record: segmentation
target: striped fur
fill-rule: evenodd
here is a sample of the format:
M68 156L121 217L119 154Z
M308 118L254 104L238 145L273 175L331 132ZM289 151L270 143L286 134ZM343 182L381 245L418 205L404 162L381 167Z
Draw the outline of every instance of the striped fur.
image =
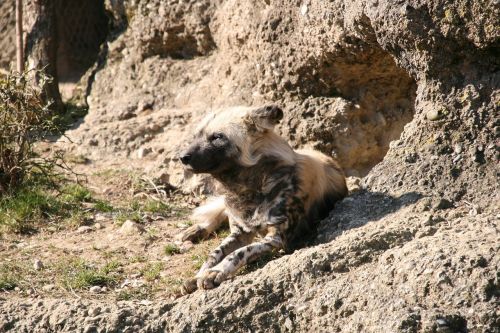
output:
M319 152L311 150L293 150L287 142L272 130L283 116L282 110L274 105L257 108L239 107L228 109L216 114L209 115L200 125L190 147L180 158L192 172L209 173L221 184L221 195L194 211L193 217L198 223L190 228L182 235L184 240L199 240L207 237L223 223L229 221L231 233L210 255L194 279L186 283L185 290L189 293L197 288L210 289L218 285L247 263L270 251L282 249L287 250L303 245L306 233L315 230L315 223L327 216L334 203L347 195L347 190L343 171L335 160Z

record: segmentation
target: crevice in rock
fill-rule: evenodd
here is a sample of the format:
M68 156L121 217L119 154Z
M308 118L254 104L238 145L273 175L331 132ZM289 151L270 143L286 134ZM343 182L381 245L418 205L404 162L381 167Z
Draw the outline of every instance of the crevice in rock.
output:
M416 90L415 81L402 69L397 66L391 55L379 48L361 47L353 51L334 54L326 52L317 59L311 60L298 71L300 87L295 87L305 100L290 113L296 115L284 122L283 133L291 138L296 146L309 145L326 153L337 157L348 175L357 176L364 176L378 163L383 159L389 148L389 142L399 138L404 126L413 119Z
M187 60L195 58L195 57L205 55L215 47L212 37L208 28L194 34L188 30L183 24L171 27L164 32L155 31L152 36L147 42L145 46L145 52L144 57L160 56L160 58L170 58L178 60L182 59Z

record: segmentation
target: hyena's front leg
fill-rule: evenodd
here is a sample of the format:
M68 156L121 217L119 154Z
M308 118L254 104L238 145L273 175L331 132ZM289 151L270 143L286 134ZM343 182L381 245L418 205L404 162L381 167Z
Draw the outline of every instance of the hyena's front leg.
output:
M266 253L270 252L274 249L283 249L283 240L281 236L275 232L271 232L262 240L240 248L224 258L221 262L203 272L201 276L198 277L198 287L205 289L210 289L220 285L220 283L235 273L238 269Z
M202 284L203 280L202 278L208 270L221 262L228 255L238 249L250 243L256 234L250 233L239 230L235 230L227 237L221 243L215 250L210 253L206 261L202 266L194 279L186 281L183 288L185 293L190 293L196 290L198 288L211 289Z
M207 238L224 223L228 220L225 210L226 209L223 196L222 197L214 198L208 202L194 210L193 214L190 218L198 223L188 228L180 236L181 241L199 241Z

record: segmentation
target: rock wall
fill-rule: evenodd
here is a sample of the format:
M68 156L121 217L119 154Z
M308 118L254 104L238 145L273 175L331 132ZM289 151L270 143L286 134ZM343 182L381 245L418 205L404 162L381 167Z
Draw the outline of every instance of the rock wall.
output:
M482 6L469 6L464 2L402 2L397 5L368 1L323 3L314 1L297 3L256 1L245 4L209 0L163 3L159 1L139 2L126 2L122 10L130 20L128 29L110 45L103 69L98 72L89 97L90 113L85 122L91 128L112 127L121 128L115 132L86 130L75 133L75 137L83 141L97 138L99 150L93 146L91 153L100 158L110 152L130 157L148 141L153 151L160 151L167 128L154 132L130 132L125 122L141 122L141 116L159 112L176 113L168 110L180 110L184 120L197 119L210 110L237 104L257 104L273 102L282 104L288 113L280 129L296 147L308 145L337 157L349 175L363 176L386 155L390 142L399 138L404 126L414 119L408 130L436 134L436 130L458 122L461 115L473 119L463 109L468 108L475 112L482 106L486 114L478 117L485 120L493 112L498 63L495 53L498 43L498 30L494 29L498 5L486 0ZM405 134L399 144L406 147L405 154L413 154L425 141L432 148L431 139ZM469 138L465 147L483 145L485 154L495 155L492 137L478 139L475 134ZM173 146L157 156L158 162L173 158L178 148ZM117 135L122 138L150 136L147 140L137 141L124 139L116 143ZM430 121L426 115L437 111L439 120ZM447 138L450 148L463 138ZM430 131L420 130L431 127Z
M91 110L87 123L92 127L138 117L145 113L171 109L185 109L185 116L198 118L209 110L236 104L257 104L275 102L284 105L288 113L281 130L296 146L311 145L339 158L348 173L354 175L364 175L385 156L390 141L399 137L404 125L413 118L416 83L375 41L374 32L368 31L372 45L347 33L339 14L325 14L322 5L305 5L301 7L286 5L270 5L259 1L243 6L231 3L209 1L181 2L166 6L157 0L125 9L130 18L130 25L127 31L110 45L105 67L97 75L88 100ZM98 134L102 150L131 156L143 143L129 141L120 147L113 143L113 135L92 132L79 138L84 141Z

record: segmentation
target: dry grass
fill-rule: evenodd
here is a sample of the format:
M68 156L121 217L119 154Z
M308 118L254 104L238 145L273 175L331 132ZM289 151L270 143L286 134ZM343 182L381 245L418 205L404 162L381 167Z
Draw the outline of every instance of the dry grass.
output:
M22 75L11 74L0 77L0 195L8 193L24 181L25 177L33 172L49 173L54 165L54 161L49 161L38 158L33 149L34 143L43 139L49 134L57 130L53 115L50 110L50 105L44 103L38 90L30 85L26 74ZM40 72L38 75L42 81L50 80Z

